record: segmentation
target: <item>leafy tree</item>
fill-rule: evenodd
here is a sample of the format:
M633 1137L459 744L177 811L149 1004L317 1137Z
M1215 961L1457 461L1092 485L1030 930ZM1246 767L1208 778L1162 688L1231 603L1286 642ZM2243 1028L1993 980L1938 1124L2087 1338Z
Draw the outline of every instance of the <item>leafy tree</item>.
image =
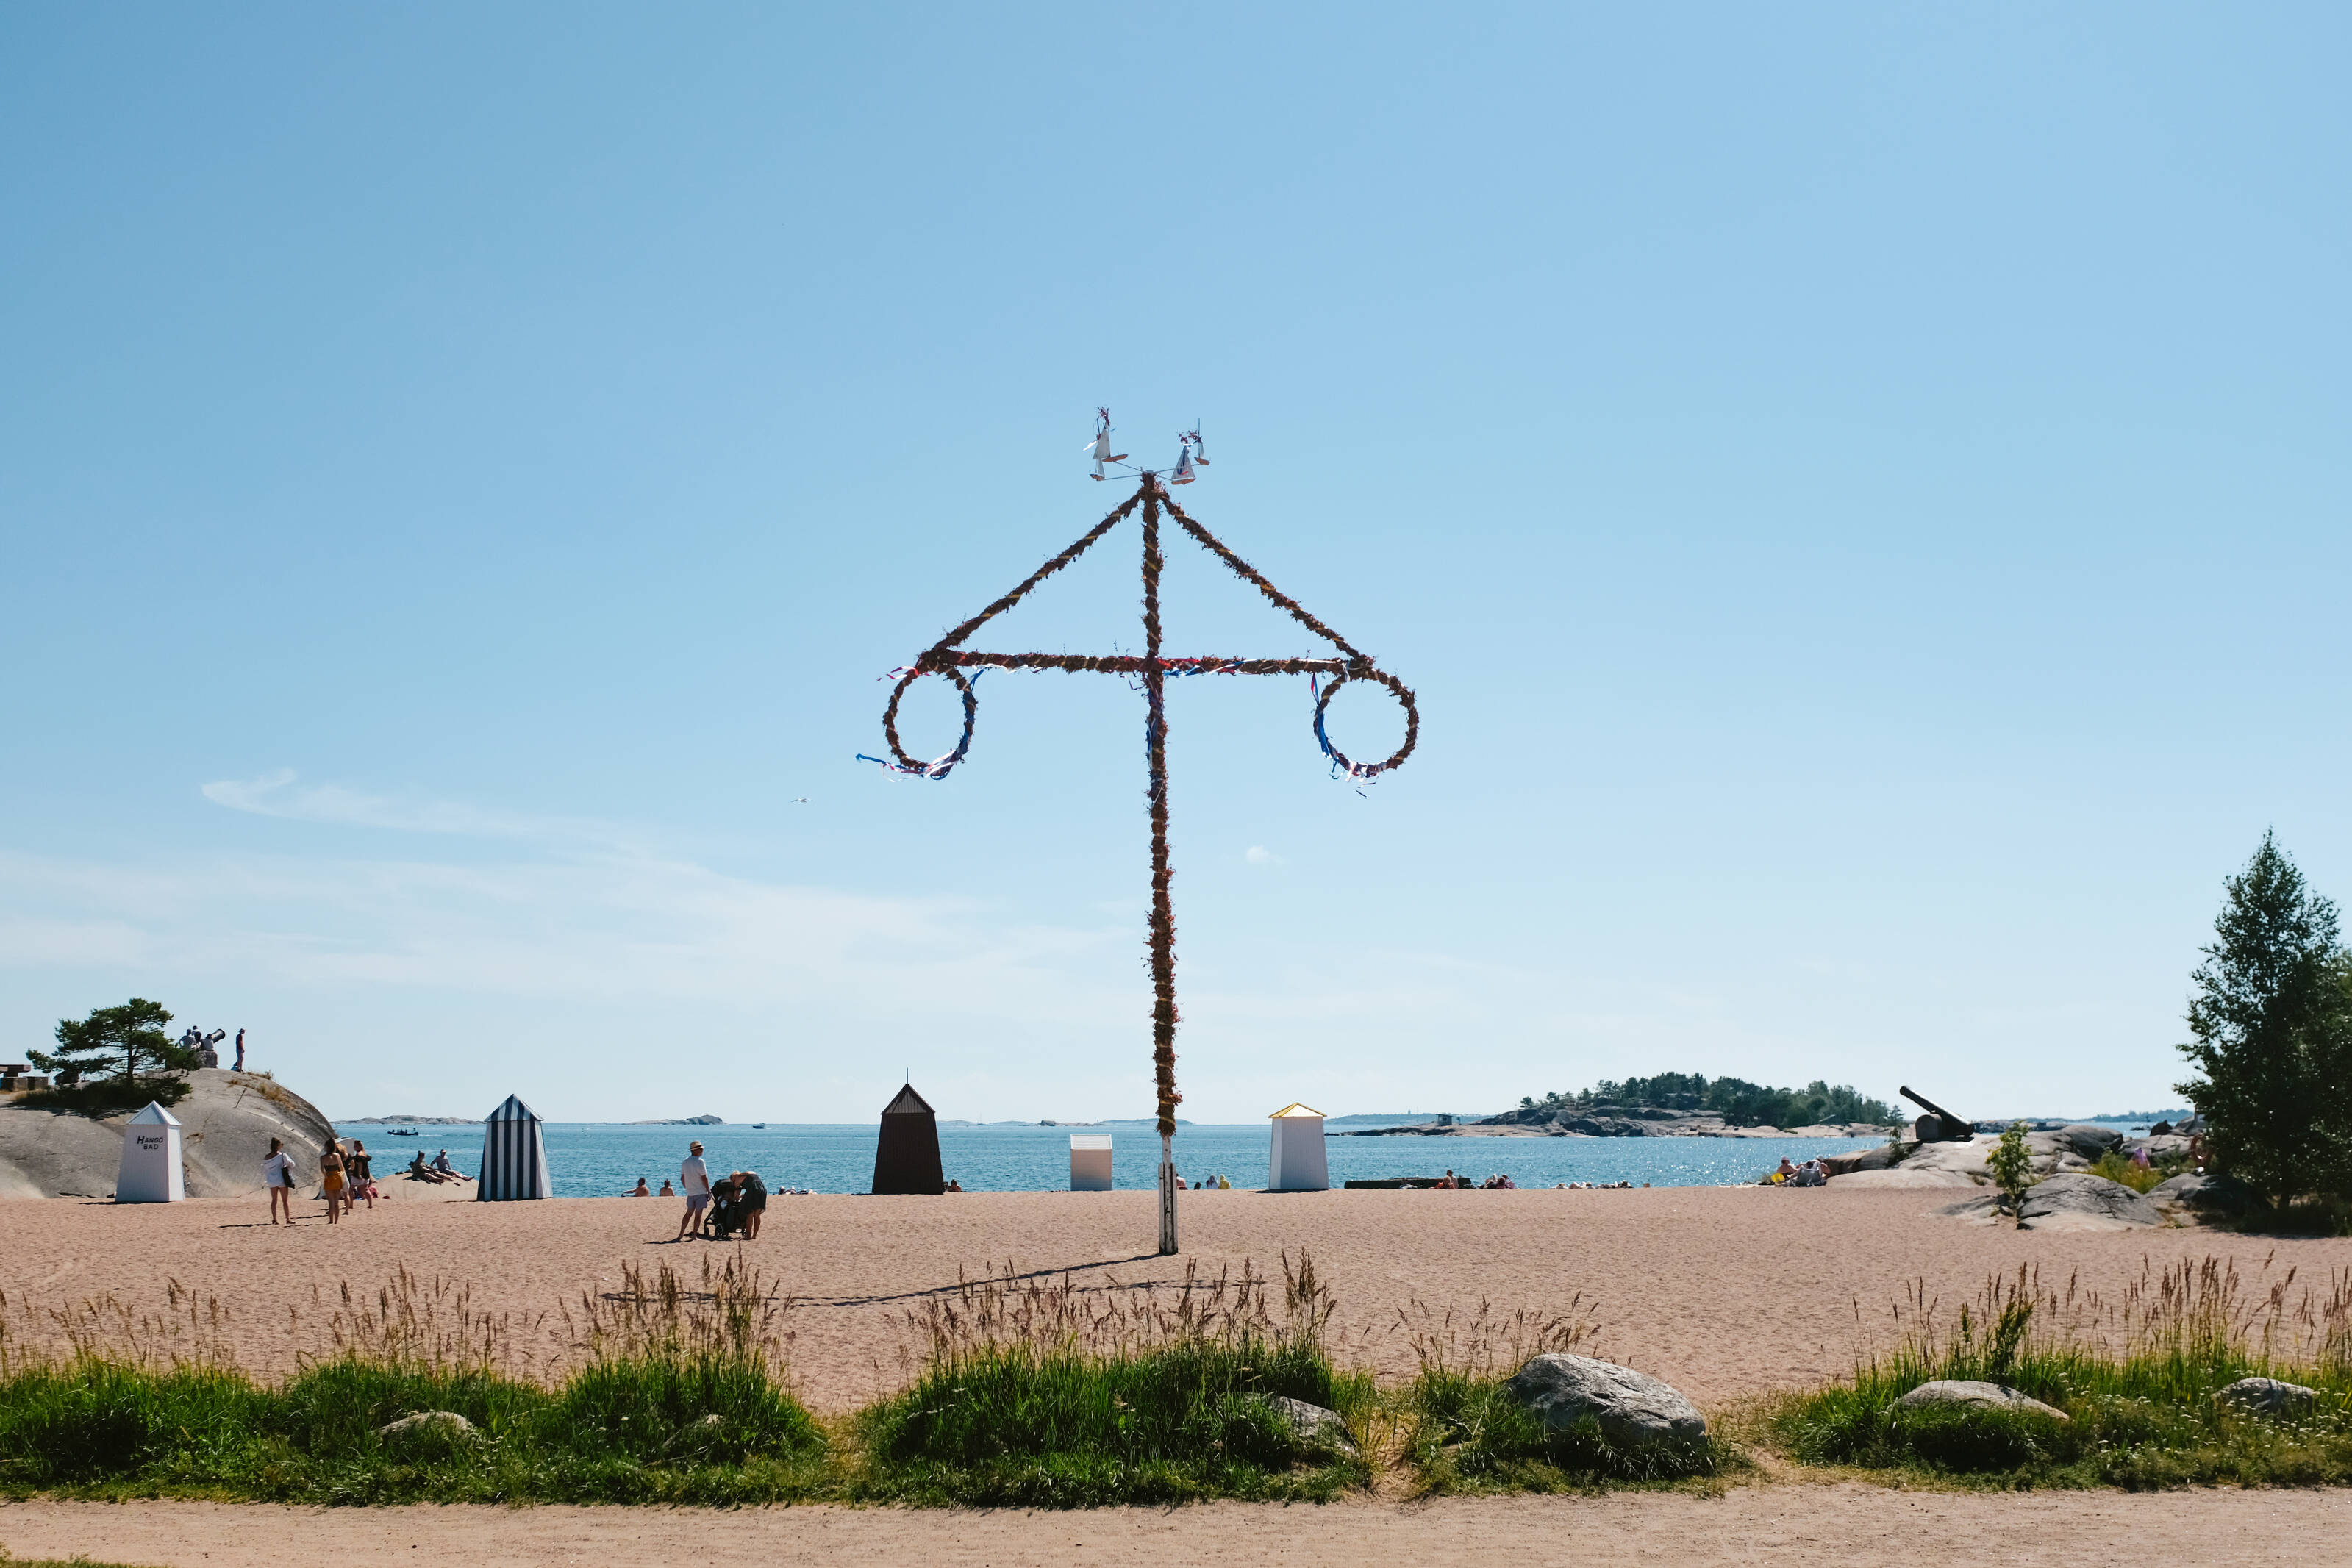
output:
M2018 1121L2003 1131L1997 1145L1987 1155L1987 1166L2006 1207L2013 1212L2019 1208L2024 1192L2031 1184L2031 1152L2027 1143L2025 1123Z
M2206 1119L2208 1143L2218 1166L2257 1188L2276 1209L2305 1192L2352 1192L2352 966L2339 942L2336 906L2309 891L2299 871L2269 832L2242 873L2227 880L2225 902L2203 962L2191 975L2196 988L2186 1018L2194 1040L2179 1047L2202 1075L2176 1086Z
M172 1104L185 1093L184 1082L161 1074L192 1070L198 1064L195 1053L176 1044L163 1030L173 1016L158 1003L135 997L122 1005L94 1009L85 1019L60 1019L55 1032L58 1049L52 1052L28 1051L32 1061L65 1081L102 1076L120 1057L119 1090L105 1096L111 1103L152 1098Z

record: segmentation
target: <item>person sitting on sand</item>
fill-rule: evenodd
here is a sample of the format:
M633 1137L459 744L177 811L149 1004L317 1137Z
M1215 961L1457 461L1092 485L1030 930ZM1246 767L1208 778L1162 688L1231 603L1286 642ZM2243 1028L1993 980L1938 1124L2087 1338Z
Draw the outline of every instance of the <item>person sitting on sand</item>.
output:
M1774 1174L1779 1178L1783 1181L1792 1177L1797 1174L1797 1168L1788 1157L1783 1156Z
M1189 1190L1186 1183L1180 1174L1173 1175L1174 1188L1179 1191Z
M1498 1177L1500 1187L1505 1190L1516 1190L1516 1185L1507 1173L1504 1173Z
M669 1179L666 1176L664 1181L658 1192L656 1196L673 1197L677 1196Z
M647 1196L653 1196L646 1179L641 1176L635 1186L626 1196L635 1197Z
M1458 1188L1460 1184L1454 1172L1449 1166L1437 1185L1439 1189L1452 1190Z
M957 1180L950 1178L943 1188L943 1192L953 1193L961 1193L965 1191Z
M447 1150L444 1147L436 1155L432 1163L432 1167L436 1170L446 1174L454 1175L458 1174L450 1161Z
M1229 1177L1221 1173L1217 1180L1220 1190L1232 1190L1232 1186Z

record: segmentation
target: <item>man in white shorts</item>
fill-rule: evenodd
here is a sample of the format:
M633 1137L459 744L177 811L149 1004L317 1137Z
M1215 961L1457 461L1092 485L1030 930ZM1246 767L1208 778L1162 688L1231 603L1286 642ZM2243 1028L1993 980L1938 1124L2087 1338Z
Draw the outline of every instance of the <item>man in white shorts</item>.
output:
M710 1200L710 1184L703 1157L703 1146L698 1140L689 1144L689 1155L681 1165L680 1190L688 1205L676 1239L684 1240L690 1230L699 1236Z

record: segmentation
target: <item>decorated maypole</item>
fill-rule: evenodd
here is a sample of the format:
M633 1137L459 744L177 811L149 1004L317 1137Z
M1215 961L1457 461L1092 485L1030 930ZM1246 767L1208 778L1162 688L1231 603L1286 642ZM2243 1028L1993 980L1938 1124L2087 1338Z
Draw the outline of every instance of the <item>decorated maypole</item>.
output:
M1176 1085L1174 1040L1178 1022L1169 828L1167 688L1171 680L1202 674L1305 674L1310 682L1314 735L1335 776L1365 784L1405 761L1417 742L1418 711L1411 691L1243 560L1176 505L1171 487L1192 483L1208 461L1198 427L1182 433L1176 465L1167 471L1127 468L1127 454L1113 453L1108 410L1101 409L1089 449L1095 480L1110 479L1109 468L1121 467L1139 481L1137 489L1085 535L1007 593L899 669L882 720L889 758L858 757L895 774L942 780L968 755L976 719L976 681L987 668L1053 670L1118 674L1139 680L1147 706L1145 731L1152 885L1147 936L1153 984L1153 1067L1160 1142L1159 1252L1176 1252L1175 1112L1182 1098ZM1144 649L1140 656L982 653L961 645L984 623L1011 608L1138 509L1141 515ZM1269 601L1338 650L1339 658L1167 657L1162 653L1160 590L1164 559L1160 540L1164 515ZM1406 731L1398 751L1381 763L1356 763L1330 744L1326 719L1332 696L1351 680L1386 686L1402 705ZM915 680L933 674L950 681L961 696L964 721L954 748L925 763L908 755L898 731L901 698Z

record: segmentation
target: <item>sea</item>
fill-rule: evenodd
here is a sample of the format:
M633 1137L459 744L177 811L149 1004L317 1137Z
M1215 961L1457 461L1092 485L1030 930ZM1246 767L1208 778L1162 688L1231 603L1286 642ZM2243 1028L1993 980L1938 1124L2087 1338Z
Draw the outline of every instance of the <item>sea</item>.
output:
M1872 1147L1878 1138L1444 1138L1349 1136L1335 1131L1325 1139L1331 1181L1443 1175L1449 1167L1477 1181L1505 1172L1522 1188L1578 1182L1684 1186L1746 1185L1780 1162ZM771 1189L856 1194L871 1188L877 1124L659 1125L550 1123L542 1125L551 1173L558 1197L622 1195L642 1176L657 1191L665 1177L675 1179L690 1139L702 1141L710 1171L756 1170ZM969 1191L1067 1190L1069 1141L1074 1133L1112 1135L1114 1186L1147 1190L1155 1186L1159 1142L1150 1122L1087 1126L945 1124L939 1128L944 1172ZM1181 1125L1173 1142L1177 1166L1188 1182L1221 1175L1237 1187L1263 1187L1268 1179L1269 1128L1263 1122L1235 1125ZM479 1173L481 1126L418 1124L415 1137L400 1137L378 1124L341 1124L338 1133L365 1141L380 1174L406 1164L414 1150L447 1150L453 1165L471 1176Z

